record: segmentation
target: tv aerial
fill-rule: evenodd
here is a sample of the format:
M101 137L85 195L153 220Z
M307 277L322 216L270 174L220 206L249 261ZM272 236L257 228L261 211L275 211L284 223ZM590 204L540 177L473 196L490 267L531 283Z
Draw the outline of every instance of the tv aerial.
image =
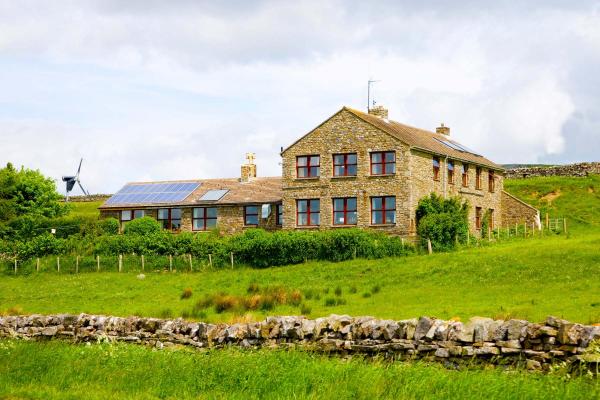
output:
M81 158L77 171L76 175L72 176L63 176L62 181L66 183L66 197L65 201L69 202L69 194L73 189L76 183L77 183L84 195L89 196L89 192L85 190L80 181L80 174L83 158Z

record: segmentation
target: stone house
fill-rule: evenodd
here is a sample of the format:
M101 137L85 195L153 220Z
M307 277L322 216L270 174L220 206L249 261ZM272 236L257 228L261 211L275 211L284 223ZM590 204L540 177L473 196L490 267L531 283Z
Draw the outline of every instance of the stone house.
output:
M434 133L389 120L387 109L377 106L365 113L345 107L282 151L282 178L257 178L253 156L249 156L239 179L221 179L181 182L130 183L100 207L102 216L116 216L124 224L138 216L149 215L161 220L165 228L190 231L202 231L218 227L222 232L234 233L249 227L262 227L266 229L332 229L354 227L380 230L399 235L413 235L417 232L415 212L419 200L433 192L445 197L456 196L468 200L470 229L474 233L482 227L484 217L489 218L489 226L496 228L517 222L539 223L539 214L537 210L503 191L504 168L451 139L450 129L442 124ZM187 184L191 185L178 196L174 195L143 196L147 192L152 194L152 188L142 189L138 186ZM154 186L158 190L176 191L177 187ZM131 192L134 197L125 197ZM142 195L135 195L141 189Z

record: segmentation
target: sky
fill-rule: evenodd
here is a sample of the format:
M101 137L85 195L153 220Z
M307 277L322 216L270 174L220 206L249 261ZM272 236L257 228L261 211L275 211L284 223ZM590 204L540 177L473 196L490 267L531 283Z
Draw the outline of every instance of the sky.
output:
M74 173L82 157L81 183L92 193L113 193L129 181L238 177L246 152L255 152L259 177L281 175L279 152L344 106L367 110L367 81L374 78L374 100L389 109L390 119L433 131L442 122L451 128L451 137L499 163L565 163L600 160L600 1L331 1L164 1L152 0L56 1L0 0L0 162L36 169L57 180L62 191L61 176Z

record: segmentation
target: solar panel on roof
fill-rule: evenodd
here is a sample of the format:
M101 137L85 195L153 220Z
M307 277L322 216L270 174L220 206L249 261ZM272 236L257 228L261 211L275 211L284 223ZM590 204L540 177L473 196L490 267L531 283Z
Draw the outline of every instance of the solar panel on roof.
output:
M201 196L199 200L202 201L217 201L221 199L229 190L227 189L220 189L216 190L210 190L205 193Z
M453 142L434 138L435 140L444 145L454 150L470 153L475 155L479 155L479 154L460 144L456 142Z
M168 203L181 201L188 197L192 192L198 188L201 184L196 182L187 182L183 183L155 183L133 184L127 184L105 202L107 205L126 204Z

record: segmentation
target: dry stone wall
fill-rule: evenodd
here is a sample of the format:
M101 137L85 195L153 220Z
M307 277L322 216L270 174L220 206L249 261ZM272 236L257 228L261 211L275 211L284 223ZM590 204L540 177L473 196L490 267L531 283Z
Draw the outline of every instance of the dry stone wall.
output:
M507 170L505 176L507 179L518 179L532 177L555 176L567 176L584 177L590 174L600 174L600 162L588 162L584 163L581 163L566 165L547 167L516 168Z
M397 321L393 320L379 320L372 317L356 317L333 315L312 320L296 316L269 317L258 323L214 324L150 318L130 317L126 318L86 314L74 315L54 315L0 316L0 338L19 338L29 340L60 339L76 342L94 342L100 340L110 340L148 345L160 348L166 346L181 345L203 348L230 346L249 347L278 347L299 346L303 348L330 353L351 354L355 353L384 355L398 359L423 359L457 364L463 361L519 365L525 365L529 368L548 370L554 361L598 363L600 354L588 351L594 341L600 340L600 326L589 326L573 323L549 316L543 324L514 319L505 321L479 317L474 317L466 324L427 317Z

